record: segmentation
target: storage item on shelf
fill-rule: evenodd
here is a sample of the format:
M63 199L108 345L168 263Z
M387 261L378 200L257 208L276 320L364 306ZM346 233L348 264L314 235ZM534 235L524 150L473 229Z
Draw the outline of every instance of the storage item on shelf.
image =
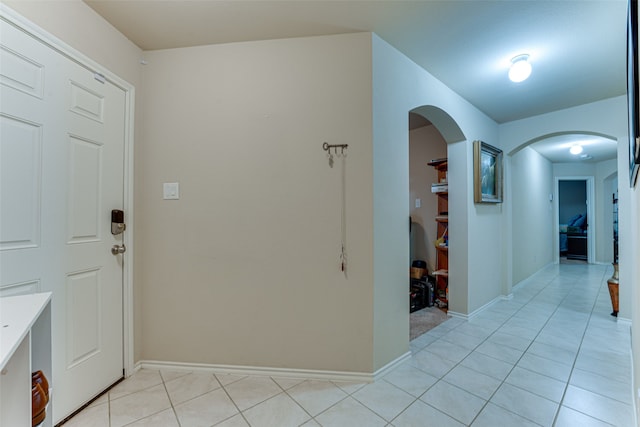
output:
M425 261L421 260L414 260L410 268L410 275L411 279L422 279L427 273L427 266Z
M426 280L422 280L412 279L410 287L410 313L424 308L433 306L434 301L433 284Z
M48 398L45 392L40 383L32 383L32 427L34 427L42 423L46 416L46 407L48 402Z

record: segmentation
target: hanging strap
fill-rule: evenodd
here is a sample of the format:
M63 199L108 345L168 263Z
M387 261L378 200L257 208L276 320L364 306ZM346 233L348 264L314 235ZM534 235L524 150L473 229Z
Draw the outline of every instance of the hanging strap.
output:
M346 275L347 269L346 237L346 155L342 156L341 179L341 210L340 214L341 222L341 252L340 256L341 264L341 269Z

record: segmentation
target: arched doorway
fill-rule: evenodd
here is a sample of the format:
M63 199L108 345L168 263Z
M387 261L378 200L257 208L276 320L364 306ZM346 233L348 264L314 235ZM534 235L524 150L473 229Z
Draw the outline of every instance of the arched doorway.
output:
M611 242L610 233L605 233L606 211L611 202L611 195L604 197L605 180L617 171L617 140L611 136L592 132L566 131L542 135L525 142L507 154L511 222L511 253L512 284L516 284L547 264L560 262L561 249L568 250L562 237L567 235L565 216L569 219L577 215L560 215L559 183L566 180L586 182L586 202L583 207L572 207L587 219L577 229L572 226L571 231L579 230L583 235L579 236L586 242L583 257L591 262L609 262ZM580 144L584 151L576 155L570 153L569 148Z
M445 111L433 106L423 106L409 111L409 167L410 259L412 267L425 264L424 276L419 280L414 274L416 270L412 270L410 307L413 312L410 324L410 340L418 336L445 320L448 307L448 232L449 226L448 214L447 161L448 157L447 142L464 139L461 130L452 118ZM447 275L442 275L444 269ZM440 167L434 168L435 163Z

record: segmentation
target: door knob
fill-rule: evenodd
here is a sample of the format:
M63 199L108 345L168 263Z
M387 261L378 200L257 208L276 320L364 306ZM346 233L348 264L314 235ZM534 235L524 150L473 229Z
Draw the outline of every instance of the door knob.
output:
M111 251L113 255L123 254L126 250L126 248L124 244L120 245L115 244L111 249Z

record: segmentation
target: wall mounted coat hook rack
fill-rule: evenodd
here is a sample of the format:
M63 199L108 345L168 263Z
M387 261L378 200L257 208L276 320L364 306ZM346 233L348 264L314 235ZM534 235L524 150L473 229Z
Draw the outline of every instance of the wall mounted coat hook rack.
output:
M327 152L329 156L333 155L340 156L346 156L345 151L348 147L348 144L329 144L325 141L322 146L323 150ZM331 151L333 148L333 154ZM340 153L338 153L338 150L340 150Z

